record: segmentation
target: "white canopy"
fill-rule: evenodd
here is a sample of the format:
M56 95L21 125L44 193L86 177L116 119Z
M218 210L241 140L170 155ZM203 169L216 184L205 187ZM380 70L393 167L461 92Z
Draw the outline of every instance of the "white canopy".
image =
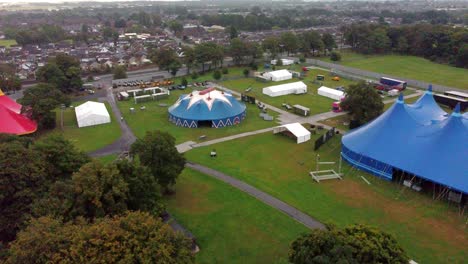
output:
M266 79L274 81L280 81L292 79L292 73L285 69L281 69L283 70L280 70L268 72L262 75L266 78Z
M311 133L299 123L290 123L292 124L288 124L280 126L274 128L273 133L274 134L280 133L287 130L288 131L292 133L297 139L297 144L299 144L308 141L311 137Z
M307 85L305 84L301 81L297 82L271 86L263 88L263 93L272 97L280 96L290 94L302 94L307 93Z
M338 101L345 97L345 93L341 91L323 86L322 85L319 89L318 87L318 94L324 96Z
M75 107L75 111L78 124L78 128L102 124L109 123L111 122L109 114L104 103L95 102L91 101L87 101L89 102L84 103L79 106Z
M292 65L294 62L294 60L288 59L281 59L283 65L287 66L288 65ZM278 64L277 63L277 60L271 60L271 64L274 65Z

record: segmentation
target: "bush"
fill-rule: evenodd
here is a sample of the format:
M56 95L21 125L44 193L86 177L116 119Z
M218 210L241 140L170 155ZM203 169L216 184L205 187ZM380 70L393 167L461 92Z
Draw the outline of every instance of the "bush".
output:
M333 61L340 61L341 59L341 54L337 52L334 51L330 53L330 59Z
M276 62L276 66L283 66L283 64L282 59L277 59Z
M252 70L256 71L257 69L258 71L258 65L256 63L252 63L250 66Z
M249 69L244 69L243 72L244 76L247 77L248 77L249 73Z
M216 81L217 80L221 79L222 75L220 71L218 70L216 70L215 72L214 70L213 77Z
M227 74L229 73L227 68L223 68L222 71L222 73L226 75Z
M306 60L304 55L300 55L299 60L300 63L304 63Z
M185 77L181 79L181 85L185 86L185 88L188 84L188 82L186 78Z
M194 80L198 78L199 77L198 73L194 72L191 74L191 78Z

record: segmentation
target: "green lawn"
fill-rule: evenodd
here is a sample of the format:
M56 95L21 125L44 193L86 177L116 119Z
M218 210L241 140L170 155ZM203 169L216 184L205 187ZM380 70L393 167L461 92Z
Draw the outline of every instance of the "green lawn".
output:
M423 58L414 56L390 55L364 55L348 51L340 53L342 54L342 59L339 63L343 65L381 73L393 75L405 78L413 79L464 89L468 89L468 69L458 68L447 65L435 63ZM322 59L331 62L328 57Z
M105 164L111 163L112 162L116 160L118 156L117 154L110 154L110 155L98 157L96 159L100 161Z
M126 121L137 137L143 137L147 131L159 130L168 132L176 138L176 142L180 143L191 140L194 141L199 141L199 138L202 134L207 136L206 140L237 134L244 132L257 130L278 125L275 121L265 121L259 117L260 111L255 105L247 104L247 117L238 125L221 128L187 128L179 127L168 121L168 107L176 102L181 94L187 94L191 92L191 87L183 91L177 90L171 91L171 95L168 98L157 101L149 101L140 103L136 105L132 99L128 101L119 101L118 105ZM270 110L269 115L276 117L278 115ZM132 107L136 109L135 113L131 113L130 110ZM147 110L140 110L140 106L145 106ZM162 107L158 105L162 103L169 105Z
M296 207L323 222L333 223L342 226L355 223L364 223L376 226L396 236L398 240L408 252L410 256L420 263L462 263L466 258L467 233L463 220L454 212L446 207L444 203L432 201L429 197L410 191L390 182L384 181L343 164L344 180L333 180L316 184L307 173L315 168L316 153L312 150L316 135L310 142L298 145L292 140L284 136L266 133L259 135L247 137L202 148L196 148L185 154L188 160L197 162L226 173L250 184ZM320 149L321 161L338 161L340 147L340 138L336 137ZM209 152L214 146L218 154L217 159L210 159ZM360 178L362 174L373 184L369 186ZM320 169L331 168L323 164Z
M2 39L4 40L0 40L0 46L2 46L9 47L13 45L17 45L17 44L16 40L12 39Z
M301 80L294 78L290 80L278 82L265 82L257 81L253 78L243 78L235 80L222 81L220 84L234 91L244 93L247 88L251 87L251 91L247 93L253 96L258 100L277 107L281 108L283 103L286 103L291 105L298 104L310 108L312 115L329 111L331 110L331 105L334 100L318 95L316 90L323 85L332 88L339 86L347 87L354 82L343 78L339 81L331 81L332 76L326 71L315 69L307 72L306 77L302 80L308 87L308 93L301 95L289 95L274 97L266 96L262 91L265 87L287 83L296 82ZM316 76L319 74L325 76L325 80L320 82L315 82ZM293 70L300 70L301 66L299 65L290 66Z
M69 140L79 149L86 152L90 152L101 148L112 143L121 136L120 126L114 117L111 109L109 105L105 103L108 111L111 116L111 123L94 126L79 128L77 125L76 117L74 108L68 108L63 111L63 120L64 128L62 132L60 122L61 119L60 110L56 110L57 127L51 133L59 133ZM73 102L74 107L84 102Z
M307 228L284 214L266 205L254 198L236 189L225 183L193 170L186 168L178 179L176 187L176 194L167 199L167 205L168 209L180 223L193 233L201 250L196 256L197 263L287 263L287 252L289 244L302 233L307 232Z

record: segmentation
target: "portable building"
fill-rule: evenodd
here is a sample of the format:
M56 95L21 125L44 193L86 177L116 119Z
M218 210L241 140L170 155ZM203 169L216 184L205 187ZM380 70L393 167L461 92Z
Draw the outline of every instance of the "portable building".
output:
M301 81L297 82L271 86L263 88L263 94L273 97L291 94L302 94L307 93L307 85L305 84Z
M321 86L318 90L318 94L322 96L323 96L339 101L343 98L345 97L345 93L342 91L341 91L323 86Z

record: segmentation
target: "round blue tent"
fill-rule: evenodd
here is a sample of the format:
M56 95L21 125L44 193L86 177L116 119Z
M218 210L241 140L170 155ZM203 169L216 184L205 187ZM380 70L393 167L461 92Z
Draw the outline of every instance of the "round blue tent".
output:
M245 118L246 112L246 105L233 98L232 94L216 90L212 88L209 88L202 91L194 91L191 93L180 97L177 102L168 109L170 121L178 126L194 128L204 126L208 126L218 128L238 124Z
M416 176L424 180L441 185L466 194L468 193L468 122L460 113L459 107L450 115L446 115L431 99L433 93L425 93L418 102L412 105L405 105L402 96L383 114L371 122L344 135L342 139L342 157L351 164L356 167L389 180L393 178L395 171L401 171Z

